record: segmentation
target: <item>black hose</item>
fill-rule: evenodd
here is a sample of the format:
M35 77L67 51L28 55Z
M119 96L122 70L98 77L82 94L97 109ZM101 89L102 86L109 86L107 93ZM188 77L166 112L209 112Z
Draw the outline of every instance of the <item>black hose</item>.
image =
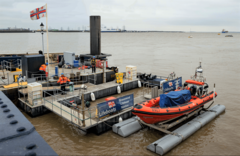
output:
M214 101L206 108L204 109L209 109L214 102Z

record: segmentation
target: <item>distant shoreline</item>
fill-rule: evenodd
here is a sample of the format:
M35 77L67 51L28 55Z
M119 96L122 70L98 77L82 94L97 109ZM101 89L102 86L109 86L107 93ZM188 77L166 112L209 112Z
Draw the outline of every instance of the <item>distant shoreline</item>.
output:
M0 31L0 33L35 33L35 31Z
M118 31L113 32L109 32L110 31L106 32L100 32L103 33L154 33L152 32L159 33L186 33L182 31L126 31L120 32L122 31L116 32ZM0 31L0 33L42 33L39 31ZM48 31L52 33L52 32L57 33L76 33L74 32L81 33L89 33L89 31L83 31L85 32L81 31ZM44 31L45 33L47 32L45 31Z
M103 33L221 33L222 35L222 32L192 32L176 31L121 31L117 32L118 31L114 32L100 32ZM36 31L32 30L34 31L0 31L0 33L41 33L40 31ZM52 32L55 33L77 33L75 32L80 33L89 33L89 31L83 31L85 32L81 31L74 30L72 31L48 31L52 33ZM240 33L240 32L229 32L226 34L233 33ZM46 31L43 32L46 33ZM225 34L224 32L223 34Z

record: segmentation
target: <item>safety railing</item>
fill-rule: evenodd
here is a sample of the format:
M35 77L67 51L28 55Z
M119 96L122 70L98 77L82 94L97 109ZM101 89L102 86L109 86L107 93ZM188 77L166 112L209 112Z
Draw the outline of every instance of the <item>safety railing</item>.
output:
M64 77L65 76L69 78L71 82L74 82L74 84L81 84L88 83L88 81L90 78L89 79L89 74L86 76L76 75L74 74L73 78L72 75L74 73L64 73ZM32 73L31 78L34 78L34 82L42 83L46 83L49 79L47 78L45 74L33 74ZM59 79L55 79L56 81ZM52 75L51 77L53 77ZM82 76L82 80L81 78Z
M17 68L21 69L22 68L22 64L21 61L22 63L21 59L17 59L17 60L10 61L6 61L6 60L1 61L1 66L2 70L5 69L11 71L13 71L13 68Z
M148 95L150 95L150 89L149 82L143 82L143 89L142 87L143 96Z
M9 73L6 73L6 77L4 71L3 72L2 70L3 74L4 75L0 76L0 81L3 83L0 83L0 85L9 85Z
M46 75L44 74L32 74L31 77L32 78L36 79L35 80L35 82L41 83L46 82L43 80L47 80L46 77Z
M60 90L55 90L54 94L51 94L45 91L44 92L43 104L49 109L55 113L66 119L75 125L80 127L82 128L91 126L95 124L97 120L93 120L92 111L93 113L95 109L96 111L96 107L88 107L88 108L81 106L84 104L79 105L73 102L71 103L69 99L75 97L73 98L78 98L76 99L81 100L78 95L73 94L73 91L72 93ZM60 95L62 93L65 95ZM50 97L46 97L46 95L48 96Z

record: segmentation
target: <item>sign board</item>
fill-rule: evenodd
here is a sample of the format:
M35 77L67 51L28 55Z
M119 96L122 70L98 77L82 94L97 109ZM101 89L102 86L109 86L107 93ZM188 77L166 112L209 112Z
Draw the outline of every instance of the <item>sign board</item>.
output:
M134 96L133 94L129 94L131 95L124 96L117 99L112 100L101 103L97 105L98 113L98 117L100 118L107 115L126 108L130 107L134 105Z
M134 98L133 94L129 94L131 95L124 96L117 99L117 109L118 111L126 108L131 107L134 105Z
M176 90L178 87L182 87L182 77L180 77L169 81L167 81L162 84L162 88L163 92L164 93Z
M101 103L97 105L98 113L98 117L100 118L107 115L111 113L113 113L117 111L117 107L116 105L117 99L113 99L115 100L110 100L106 102Z

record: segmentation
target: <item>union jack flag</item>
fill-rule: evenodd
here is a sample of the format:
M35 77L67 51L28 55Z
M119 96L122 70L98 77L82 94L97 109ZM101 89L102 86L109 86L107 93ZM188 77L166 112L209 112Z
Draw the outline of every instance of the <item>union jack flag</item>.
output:
M115 104L113 100L112 102L108 102L109 109L110 108L111 108L115 106Z
M35 10L30 11L30 18L33 20L37 20L41 18L46 17L46 12L47 14L46 10L47 12L46 5L45 5L39 8L33 9Z

